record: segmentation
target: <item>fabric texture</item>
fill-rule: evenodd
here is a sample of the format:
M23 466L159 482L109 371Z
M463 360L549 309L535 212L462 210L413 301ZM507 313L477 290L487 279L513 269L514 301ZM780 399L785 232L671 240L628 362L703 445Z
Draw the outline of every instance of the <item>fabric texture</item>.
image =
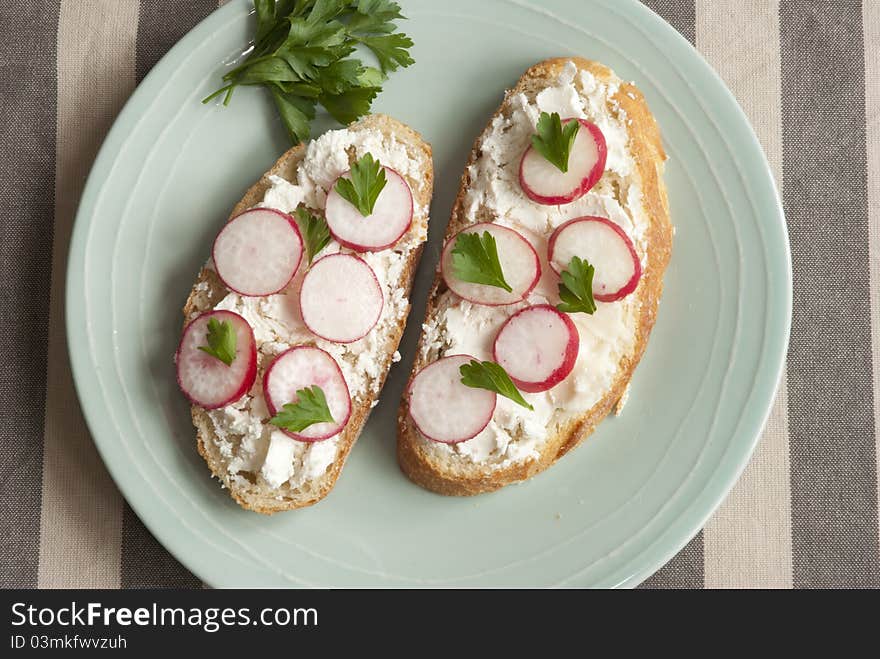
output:
M877 465L880 388L880 0L642 0L685 37L721 75L752 122L782 195L789 229L794 277L794 313L786 371L760 444L741 479L707 524L669 563L641 585L645 588L791 588L880 587ZM0 471L0 587L152 587L197 588L203 586L152 537L114 487L89 436L76 399L66 351L63 308L64 275L76 204L100 143L129 94L170 47L221 3L213 0L7 0L0 4L0 145L0 206L4 221L4 240L0 242L0 346L6 363L0 378L1 442L4 458Z

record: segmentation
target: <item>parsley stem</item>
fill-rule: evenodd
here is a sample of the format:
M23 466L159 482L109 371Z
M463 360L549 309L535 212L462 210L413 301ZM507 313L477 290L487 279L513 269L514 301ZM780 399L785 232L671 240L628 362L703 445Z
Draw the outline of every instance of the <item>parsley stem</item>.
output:
M228 90L224 98L223 103L224 106L228 106L232 96L234 90L236 86L235 84L228 85Z
M246 69L260 62L270 59L274 55L267 55L256 57L252 53L243 63L223 75L223 80L230 81L234 80L235 77Z
M226 93L228 98L231 93L231 89L235 85L231 84L221 88L217 90L201 101L204 104L206 104L222 94ZM224 105L227 104L228 101L224 101Z

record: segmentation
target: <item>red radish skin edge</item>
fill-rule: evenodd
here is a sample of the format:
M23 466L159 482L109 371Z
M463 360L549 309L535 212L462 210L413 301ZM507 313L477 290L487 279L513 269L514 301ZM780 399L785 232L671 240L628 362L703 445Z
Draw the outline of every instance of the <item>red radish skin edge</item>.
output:
M349 395L349 403L347 412L344 421L338 424L339 429L334 432L318 437L304 437L296 433L281 428L277 428L285 434L296 440L309 443L323 441L339 434L343 431L351 416L351 399L347 383L338 364L329 354L319 348L313 346L305 345L303 346L295 346L277 355L270 364L266 370L263 377L263 388L264 398L271 418L277 414L277 409L268 393L268 388L267 384L272 369L281 357L295 350L306 349L312 349L319 350L328 356L331 360Z
M490 222L482 222L465 227L448 240L442 251L440 263L441 269L441 276L448 289L460 297L474 304L493 307L515 304L527 298L541 280L542 270L539 257L532 243L515 230L505 226ZM457 293L450 284L445 269L441 266L446 260L449 251L453 249L458 235L465 231L473 232L474 227L489 226L513 232L530 248L535 260L535 275L533 280L519 299L510 302L496 303L482 302ZM455 276L450 273L450 277Z
M235 312L222 310L217 312L212 310L201 314L188 323L183 332L175 354L175 365L179 364L182 349L185 337L195 322L201 318L208 316L230 315L235 317L247 326L251 333L250 349L247 356L249 363L244 380L238 390L231 396L219 403L211 405L205 405L192 397L184 387L180 377L179 369L176 369L176 378L178 386L189 402L207 410L224 407L238 400L251 389L256 378L257 371L256 342L253 337L253 332L246 320ZM241 355L237 354L235 359L239 359Z
M351 242L341 238L330 229L331 236L341 245L358 252L372 252L381 251L389 248L396 244L411 228L414 214L414 204L412 192L406 179L398 172L392 168L383 165L383 168L391 172L403 181L409 193L409 221L396 238L387 244L380 246L366 246ZM350 171L349 169L338 176L328 190L328 195L334 189L339 178Z
M367 262L354 254L335 253L324 256L313 263L303 279L303 284L312 272L312 268L325 258L344 257L356 259L365 265L371 274L380 298L381 302L378 313L374 322L365 332L356 338L348 340L341 341L323 336L317 332L309 325L303 312L301 294L298 300L300 315L304 323L309 330L318 337L331 342L343 344L347 344L355 342L361 339L369 333L375 326L378 322L384 309L384 294L375 272Z
M219 278L226 288L240 295L251 297L262 297L279 293L287 287L293 279L302 262L304 250L304 245L301 233L298 225L292 216L277 209L269 208L252 208L244 211L233 217L228 220L227 224L237 219L247 213L256 210L266 211L274 213L286 219L293 229L299 241L300 247L300 257L292 271L290 278L278 289L264 295L255 296L243 293L230 286L223 278L216 266L216 259L215 252L218 234L212 245L212 260L215 265L215 271Z
M636 290L642 274L642 265L633 243L630 238L621 227L609 219L597 216L582 216L568 221L558 227L551 236L548 242L548 262L550 266L558 275L562 273L555 265L553 259L554 246L557 238L564 228L573 223L581 221L595 221L600 222L608 226L620 236L626 245L633 260L634 272L631 278L624 286L614 293L602 294L594 294L594 299L603 302L615 302L627 296Z
M473 439L484 430L492 419L497 405L497 394L492 409L485 422L480 429L468 437L455 440L444 440L436 439L427 434L420 428L418 423L410 412L409 416L419 433L431 441L444 444L452 445ZM408 406L411 410L411 404L412 388L419 374L431 365L448 358L466 356L469 360L480 361L475 358L468 355L447 355L424 367L412 377L407 387L407 396Z
M497 348L498 338L508 324L521 314L528 311L545 310L559 317L566 326L569 333L569 340L566 347L563 363L544 380L540 382L532 382L520 380L508 374L512 381L520 391L527 393L538 393L549 390L565 379L573 369L579 353L579 333L575 325L568 315L559 311L551 305L543 304L524 308L512 315L500 328L493 346L493 359L496 363L500 363Z
M530 145L524 153L520 161L519 174L520 185L524 193L534 202L545 205L560 205L570 203L578 199L595 186L604 172L607 158L607 146L603 133L596 125L584 119L576 119L584 129L589 131L597 147L597 161L586 178L582 180L581 185L568 194L559 196L543 196L530 189L524 179L523 172L523 163L527 155L534 147ZM569 118L563 120L563 124L573 119Z

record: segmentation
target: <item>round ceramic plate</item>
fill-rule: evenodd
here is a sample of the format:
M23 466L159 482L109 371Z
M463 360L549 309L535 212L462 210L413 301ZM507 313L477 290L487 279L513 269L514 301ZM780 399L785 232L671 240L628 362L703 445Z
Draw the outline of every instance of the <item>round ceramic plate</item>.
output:
M402 345L403 361L393 368L380 400L333 493L313 508L266 517L241 510L218 485L197 453L187 405L175 386L172 356L180 332L180 309L215 234L235 202L289 144L262 90L240 89L229 108L199 104L247 42L252 26L248 1L237 0L219 9L192 31L155 67L119 116L96 161L79 208L68 271L67 324L76 385L93 437L117 485L153 534L195 574L212 586L451 586L635 585L656 570L695 534L741 473L759 436L781 372L790 322L791 288L788 243L781 209L766 161L748 123L732 96L703 60L672 28L635 1L416 0L403 3L417 64L393 75L373 107L415 127L433 144L437 183L428 248L418 273L412 316ZM399 471L395 456L395 415L414 351L426 297L453 198L471 143L522 71L540 59L568 54L601 60L642 89L660 124L669 156L666 178L676 236L658 321L622 416L607 419L585 444L533 481L474 498L444 498L414 486Z

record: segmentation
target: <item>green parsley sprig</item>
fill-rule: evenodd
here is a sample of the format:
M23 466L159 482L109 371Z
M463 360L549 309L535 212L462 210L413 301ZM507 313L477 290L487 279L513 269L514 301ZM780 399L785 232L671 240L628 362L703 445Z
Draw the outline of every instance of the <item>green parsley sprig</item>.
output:
M594 267L587 261L574 256L571 260L567 269L561 273L561 281L558 286L561 304L557 305L557 309L566 313L574 313L581 312L593 315L597 308L593 295L592 285L594 273Z
M506 372L500 365L494 362L472 360L468 363L460 365L461 382L468 387L485 389L506 397L529 410L534 410L533 406L527 403Z
M464 232L459 233L452 251L452 270L455 277L466 282L488 285L504 289L508 292L512 292L511 286L506 282L499 258L495 239L488 231L484 231L481 235L475 232L470 233Z
M208 322L207 346L199 346L198 349L218 359L228 366L234 361L236 354L237 335L231 323L227 320L220 322L214 318L210 318Z
M353 164L350 170L350 178L340 177L337 181L335 189L341 196L358 209L362 216L366 217L372 214L374 207L379 195L386 185L385 171L378 160L373 159L372 155L368 152Z
M398 31L395 21L404 18L397 3L390 0L254 0L257 25L252 45L245 60L223 76L224 85L205 99L205 104L222 94L224 106L229 103L233 92L238 86L262 86L269 89L293 144L309 139L309 127L319 103L337 122L347 124L368 113L372 102L389 73L414 62L408 51L414 43L406 34ZM371 51L378 60L379 68L367 66L354 53L359 45Z
M312 425L324 422L333 423L334 419L329 409L324 393L320 387L314 385L296 391L296 402L286 404L270 419L270 423L280 428L293 432L299 432Z
M305 207L299 206L295 212L295 217L301 233L306 251L308 265L311 265L315 257L329 242L331 237L328 225L323 217L310 213Z
M548 161L565 174L568 170L569 156L581 123L575 119L569 121L563 126L559 114L542 112L537 124L537 132L531 138L533 147Z

